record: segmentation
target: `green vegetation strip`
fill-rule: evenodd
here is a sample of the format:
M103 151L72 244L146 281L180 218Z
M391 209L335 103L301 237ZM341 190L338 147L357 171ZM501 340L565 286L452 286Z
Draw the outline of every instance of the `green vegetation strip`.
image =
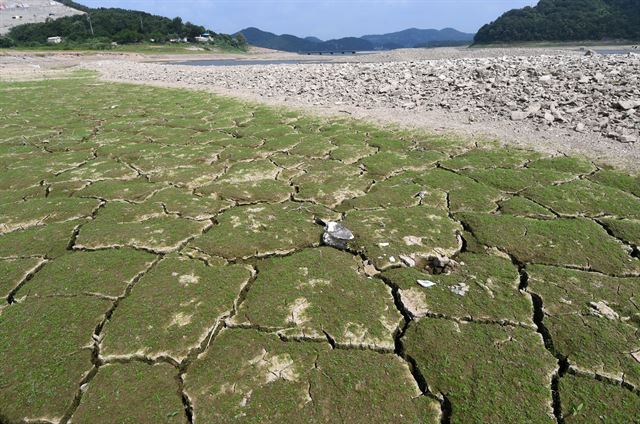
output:
M346 120L329 120L195 92L105 83L82 71L67 79L0 84L0 359L0 422L98 422L290 422L313 421L495 423L522 422L632 422L638 415L640 395L639 299L640 179L576 157L549 157L539 153L470 142ZM341 250L322 244L326 221L338 221L354 233Z

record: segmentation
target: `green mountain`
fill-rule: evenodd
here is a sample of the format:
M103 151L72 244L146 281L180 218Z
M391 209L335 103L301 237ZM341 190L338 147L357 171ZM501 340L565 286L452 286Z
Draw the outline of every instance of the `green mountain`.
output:
M365 40L351 37L339 39L324 41L312 37L302 38L287 34L279 35L269 32L263 31L255 27L251 27L242 30L237 33L244 36L249 44L259 47L291 52L334 51L346 50L353 51L364 51L373 49L372 43Z
M482 27L476 35L474 40L476 44L520 42L533 41L573 41L596 40L640 40L640 0L541 0L536 6L508 11L495 21Z
M422 47L430 47L451 45L468 44L473 40L473 34L463 33L451 28L446 28L442 30L428 29L424 30L413 28L394 33L375 35L366 35L362 37L349 37L325 41L312 37L300 38L289 34L278 35L252 27L240 31L251 45L278 50L293 52L328 51L368 51L376 49L387 49Z
M469 43L473 40L474 34L464 33L452 28L445 28L441 30L431 29L423 29L411 28L402 31L379 35L366 35L361 38L371 42L376 49L410 48L417 47L431 47L449 45L465 44Z
M32 45L45 44L50 36L61 36L68 43L90 43L108 45L112 42L124 44L153 40L159 43L167 42L171 39L186 38L192 41L195 37L209 32L213 44L226 47L244 47L245 41L240 38L236 38L223 34L217 34L212 31L208 31L205 27L182 21L179 17L172 19L139 11L121 9L117 8L88 8L72 1L62 0L64 4L85 12L85 14L60 18L41 23L27 24L13 27L8 34L8 38L18 45Z

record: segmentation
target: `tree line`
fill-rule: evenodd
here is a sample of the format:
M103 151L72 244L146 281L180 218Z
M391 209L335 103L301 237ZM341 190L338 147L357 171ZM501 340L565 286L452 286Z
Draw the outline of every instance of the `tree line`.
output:
M172 19L143 12L114 8L104 8L92 9L84 8L87 14L65 17L40 23L19 25L11 29L4 41L0 40L0 48L2 43L15 45L30 46L46 44L48 37L61 36L67 42L79 44L105 44L110 46L113 41L122 44L135 43L152 40L157 43L165 43L172 39L186 39L193 41L196 37L208 32L212 39L211 44L221 47L243 48L247 45L243 37L234 37L209 31L205 27L182 21L179 17ZM69 5L74 2L65 2Z
M640 0L541 0L536 6L512 10L504 14L495 21L482 27L475 36L474 42L478 44L519 42L534 41L572 41L595 40L640 40Z

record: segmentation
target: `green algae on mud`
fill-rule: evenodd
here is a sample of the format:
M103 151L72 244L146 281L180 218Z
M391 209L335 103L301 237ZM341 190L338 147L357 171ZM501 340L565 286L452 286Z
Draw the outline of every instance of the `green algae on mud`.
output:
M434 208L429 206L417 206L406 208L390 208L372 211L353 211L346 214L344 224L354 232L357 238L349 243L352 248L368 257L378 269L384 269L401 264L403 260L416 262L421 258L438 255L451 256L457 253L461 247L459 236L462 228L458 223L450 219L446 210Z
M262 204L237 207L222 213L217 218L218 224L205 234L195 239L190 245L208 254L229 259L258 257L276 254L286 254L302 248L315 246L319 244L322 232L322 228L314 222L318 218L326 219L336 217L337 213L318 205L291 202L276 204Z
M640 329L640 311L638 310L636 297L640 283L640 278L617 278L595 273L544 266L531 266L526 269L529 276L529 291L540 297L544 307L543 324L550 334L556 353L567 359L569 366L583 373L602 376L640 386L640 361L634 356L635 352L640 352L640 341L637 336Z
M593 221L584 218L570 219L542 220L504 215L497 215L464 213L459 215L459 219L468 227L480 243L509 253L522 263L546 264L586 269L617 275L640 274L640 260L631 256L623 244L611 236L599 225Z
M0 373L2 380L0 387L0 418L12 422L41 419L53 421L59 421L71 406L82 381L93 368L91 357L92 334L111 305L111 301L85 297L73 298L29 298L22 302L5 308L0 315L0 354Z
M440 422L587 421L597 415L624 422L636 416L640 350L638 343L638 178L576 157L556 156L358 122L324 118L237 101L200 92L101 82L84 72L69 79L0 84L0 291L5 300L0 309L0 422L33 419L108 422L184 422L192 412L196 421L267 421ZM356 234L345 252L320 246L326 220L339 221ZM448 256L460 263L435 276L428 272L431 256ZM587 404L591 394L600 401Z
M73 422L80 423L93 423L106 424L115 422L125 424L150 423L188 423L187 418L178 388L177 369L167 364L160 364L150 365L140 362L133 362L124 364L108 364L101 367L97 374L88 385L76 412L73 417Z
M241 291L252 275L251 270L239 265L219 266L208 266L199 261L181 257L167 257L161 261L138 281L130 296L121 301L110 320L105 324L105 335L101 343L101 354L105 357L144 357L149 358L170 357L179 362L185 359L189 352L200 344L207 335L219 322L222 317L230 313Z
M393 335L399 327L402 317L394 307L392 294L382 281L368 279L362 272L363 265L360 259L327 247L316 249L308 249L284 258L271 258L257 262L258 277L232 321L236 325L271 329L288 338L325 340L328 336L338 345L394 351Z
M559 380L559 394L563 412L563 418L565 423L597 423L608 422L615 423L632 422L640 417L640 397L628 390L619 386L590 378L569 374Z
M125 289L136 276L148 268L156 258L153 254L125 248L92 252L75 252L67 254L45 265L46 269L38 273L17 293L18 298L23 295L44 297L51 296L66 296L95 295L114 298L124 295Z
M403 345L428 383L431 392L447 399L452 405L451 423L521 422L536 423L555 423L552 408L551 378L557 367L557 361L544 347L542 338L534 330L508 326L489 325L478 323L459 323L442 319L424 318L411 323L403 339Z
M389 422L417 422L438 423L440 418L439 402L421 395L407 365L396 356L369 351L331 349L328 343L283 342L277 336L252 330L227 329L222 331L206 353L198 358L185 374L185 391L191 400L195 420L202 422L261 422L265 420L276 422L302 422L333 421L337 415L346 421L382 423Z
M399 290L400 299L403 305L413 317L438 316L461 320L487 321L499 323L504 322L516 323L525 326L533 327L533 306L529 295L519 290L520 278L517 268L508 259L486 254L461 253L456 259L461 263L448 273L439 275L429 275L415 268L396 268L384 272L381 276ZM422 287L417 281L429 282L434 284L424 283L429 287Z

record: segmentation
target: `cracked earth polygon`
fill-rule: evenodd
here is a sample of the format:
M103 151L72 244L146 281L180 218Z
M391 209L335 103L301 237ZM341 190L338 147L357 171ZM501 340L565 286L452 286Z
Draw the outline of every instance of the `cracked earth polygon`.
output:
M321 118L305 113L250 104L201 92L101 82L90 72L80 71L58 80L0 83L0 295L0 422L66 422L327 422L388 423L632 422L639 415L640 359L638 302L640 177L574 156L553 156L471 140L379 126L349 119ZM354 234L344 250L322 245L326 221L338 221Z

